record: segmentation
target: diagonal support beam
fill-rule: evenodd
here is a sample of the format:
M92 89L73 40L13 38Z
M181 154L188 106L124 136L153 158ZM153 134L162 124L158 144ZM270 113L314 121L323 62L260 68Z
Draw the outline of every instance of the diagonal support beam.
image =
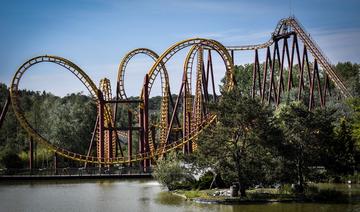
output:
M11 102L10 94L8 94L7 99L5 102L5 104L2 110L0 117L0 129L5 119L6 113L7 115L8 108Z

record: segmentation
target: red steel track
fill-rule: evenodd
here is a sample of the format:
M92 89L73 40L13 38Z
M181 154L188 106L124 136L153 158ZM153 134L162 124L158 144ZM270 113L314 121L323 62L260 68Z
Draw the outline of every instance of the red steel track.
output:
M153 158L161 158L166 153L175 149L182 149L186 154L195 150L197 137L204 129L215 121L216 117L207 110L205 103L211 101L217 101L218 95L216 94L212 54L216 52L224 63L225 73L224 90L233 89L236 84L234 77L234 52L249 51L254 51L254 64L252 72L252 85L249 91L254 98L258 96L265 102L277 106L285 96L296 95L297 100L302 100L308 104L309 109L318 106L325 107L331 82L344 97L351 97L351 93L347 89L328 59L315 42L294 17L289 17L279 22L269 41L260 45L230 46L226 47L214 40L199 38L189 39L176 43L159 56L153 51L143 48L132 50L122 60L119 68L115 96L112 95L109 79L102 79L98 88L82 69L70 61L61 57L45 55L33 58L25 62L16 72L11 83L9 97L2 111L0 122L1 126L10 102L20 124L34 140L43 144L56 153L70 159L86 163L91 163L104 165L125 164L131 165L135 162L140 161L143 167L149 167ZM92 138L90 142L88 154L75 153L55 145L50 141L41 136L28 121L21 109L18 96L21 77L30 67L43 62L53 63L63 67L75 75L89 91L93 99L97 102L98 114ZM125 71L128 63L136 54L145 54L154 60L154 64L145 76L139 99L128 99L125 90ZM184 63L183 74L181 83L177 98L173 99L170 89L169 74L166 68L167 62L181 50L186 48L190 48ZM149 98L151 90L157 76L161 77L162 98L159 123L149 123ZM120 107L129 108L127 127L122 129L115 126L118 121L117 112ZM138 132L139 149L133 151L133 141L134 130ZM97 153L96 157L90 154L94 142L96 142ZM194 66L195 82L193 94L192 76ZM130 104L138 104L135 111L129 109ZM127 144L127 153L122 152L123 146ZM119 143L120 138L128 141L123 144ZM262 50L266 58L259 58ZM133 120L137 120L138 124L133 126Z

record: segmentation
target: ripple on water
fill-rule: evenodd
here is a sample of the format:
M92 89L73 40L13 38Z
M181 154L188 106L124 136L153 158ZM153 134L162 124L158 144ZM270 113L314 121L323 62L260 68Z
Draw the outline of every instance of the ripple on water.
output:
M235 211L248 212L272 212L283 211L296 212L315 211L319 212L356 211L360 211L359 204L328 204L306 203L287 203L265 204L230 205L208 204L201 204L190 201L166 191L159 183L153 180L122 180L93 180L50 182L17 183L9 184L0 184L0 211L9 211L13 212L22 211L34 211L38 212L57 211L96 211L142 211L170 212L183 211L212 211L231 212ZM354 192L355 185L350 190Z
M159 183L156 181L151 181L147 182L144 182L143 185L150 186L161 186L160 183Z

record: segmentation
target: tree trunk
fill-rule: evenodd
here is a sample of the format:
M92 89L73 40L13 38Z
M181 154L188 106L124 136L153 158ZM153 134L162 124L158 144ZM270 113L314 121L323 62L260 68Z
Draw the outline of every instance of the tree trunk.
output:
M300 158L298 161L298 187L297 191L300 193L302 193L304 190L304 180L302 168L302 161Z
M241 198L242 197L246 197L246 188L244 184L242 182L242 178L240 161L241 157L240 158L240 153L239 153L235 155L236 166L238 177L239 189Z
M246 197L246 186L243 184L239 182L240 187L239 192L240 190L240 197Z
M213 180L212 181L209 189L212 189L214 184L216 180L217 175L218 174L214 173Z

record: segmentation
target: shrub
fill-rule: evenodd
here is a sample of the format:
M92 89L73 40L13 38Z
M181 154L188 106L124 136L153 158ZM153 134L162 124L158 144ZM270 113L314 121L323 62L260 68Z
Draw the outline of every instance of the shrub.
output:
M281 194L292 194L293 192L293 190L290 184L285 184L281 186L280 185L279 192Z
M214 175L213 174L212 172L206 172L205 174L200 177L198 182L197 184L197 188L201 190L204 189L209 189L211 184L213 180Z
M23 168L24 166L23 162L17 153L11 150L7 150L3 151L0 157L1 157L1 163L4 167L9 168Z
M166 159L164 159L157 161L157 164L154 169L153 174L154 178L158 180L160 184L167 187L169 190L182 189L190 189L192 188L192 184L190 184L196 180L193 177L181 162L176 156L175 154L169 154Z

